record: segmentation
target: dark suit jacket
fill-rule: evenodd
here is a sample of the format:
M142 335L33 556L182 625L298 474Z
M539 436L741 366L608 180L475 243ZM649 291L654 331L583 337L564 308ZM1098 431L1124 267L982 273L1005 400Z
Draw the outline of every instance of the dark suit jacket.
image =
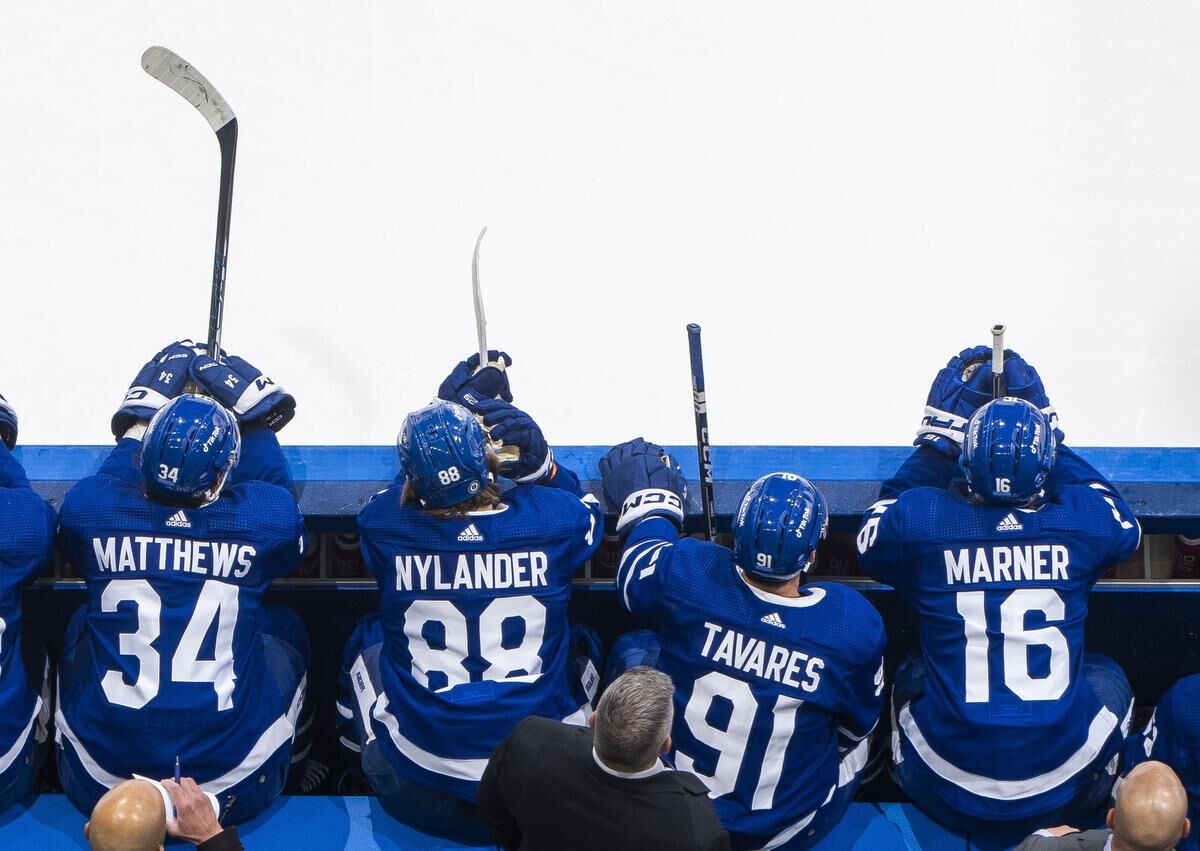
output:
M1092 830L1067 834L1060 837L1048 837L1035 834L1028 837L1014 851L1103 851L1112 831L1105 829L1103 830Z
M729 837L717 819L703 783L693 775L665 768L645 778L617 777L601 768L594 757L592 730L532 716L523 720L492 754L477 791L476 804L501 846L509 851L532 851L569 849L608 851L615 849L662 851L666 849L717 851L729 848Z

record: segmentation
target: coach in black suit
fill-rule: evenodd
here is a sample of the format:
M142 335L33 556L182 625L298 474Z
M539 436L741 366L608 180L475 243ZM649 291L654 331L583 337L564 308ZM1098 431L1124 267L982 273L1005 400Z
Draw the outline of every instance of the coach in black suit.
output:
M623 675L607 688L590 720L594 730L536 717L525 718L492 754L477 791L476 803L501 847L509 851L535 851L570 848L585 851L692 849L711 851L730 848L728 836L717 819L703 783L693 775L667 768L658 755L670 746L673 684L667 675L642 666Z
M1186 816L1188 804L1187 793L1171 768L1161 762L1149 761L1136 766L1117 786L1114 808L1109 810L1106 821L1109 828L1080 832L1068 826L1045 829L1029 837L1017 847L1016 851L1169 851L1190 834L1190 822Z

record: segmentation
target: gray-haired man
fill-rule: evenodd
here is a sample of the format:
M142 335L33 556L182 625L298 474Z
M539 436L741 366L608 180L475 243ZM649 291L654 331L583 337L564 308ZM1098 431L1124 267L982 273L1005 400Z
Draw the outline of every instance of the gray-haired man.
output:
M711 851L729 848L728 835L717 820L704 785L693 775L668 769L659 755L669 747L673 708L673 684L668 676L652 668L641 667L630 670L608 686L590 720L592 730L537 717L526 718L493 752L478 789L475 803L505 851L572 848L577 849L701 849Z

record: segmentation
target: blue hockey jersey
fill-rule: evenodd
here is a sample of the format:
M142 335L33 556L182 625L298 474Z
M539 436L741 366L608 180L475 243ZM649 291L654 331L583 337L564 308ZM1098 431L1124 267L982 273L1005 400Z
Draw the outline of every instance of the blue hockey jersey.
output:
M1163 695L1145 729L1127 740L1122 757L1122 774L1126 774L1139 763L1152 759L1165 763L1175 771L1187 792L1188 798L1188 816L1192 825L1191 834L1178 842L1176 848L1180 851L1200 851L1200 674L1182 678Z
M141 443L133 438L122 439L95 475L79 481L67 494L60 515L60 535L65 554L87 583L86 646L72 650L90 655L90 675L61 680L58 734L68 737L92 777L108 787L136 772L152 777L170 776L178 754L184 772L217 793L253 773L292 736L305 685L295 694L281 694L263 663L258 623L263 594L273 579L296 570L304 547L304 524L292 494L285 459L273 432L260 428L244 434L241 459L219 499L204 508L181 508L148 499L137 464Z
M383 693L365 699L373 731L396 770L418 784L472 801L490 753L524 716L539 715L584 725L591 708L574 683L567 609L573 575L597 548L603 528L599 504L592 496L581 497L576 477L560 466L551 486L527 484L508 489L499 509L446 518L401 502L403 477L375 496L357 518L364 561L380 586L385 642L380 664ZM367 680L352 669L351 676L361 683Z
M974 501L959 484L949 486L957 468L955 461L924 447L916 450L866 513L858 538L859 563L866 574L893 587L917 610L926 675L923 695L908 705L894 707L897 722L913 752L896 752L896 759L917 758L928 767L939 796L964 816L995 821L1038 815L1071 802L1098 760L1110 758L1121 740L1123 720L1105 707L1083 677L1084 626L1090 590L1106 569L1133 554L1140 542L1140 526L1114 488L1074 452L1061 444L1041 502L1034 508L995 507Z
M625 607L657 630L661 646L659 666L675 683L675 717L672 735L676 767L696 774L708 785L718 817L730 832L735 848L780 845L807 828L816 810L861 770L866 762L869 737L882 710L884 630L879 613L856 591L835 583L808 583L796 599L775 595L750 586L734 566L732 551L718 545L680 537L674 525L661 517L640 521L627 538L618 573L618 592Z
M20 648L22 620L21 589L33 580L39 567L49 560L53 551L55 517L53 509L32 490L21 465L0 441L0 780L21 752L21 746L32 732L42 704L41 697L30 685ZM34 677L40 681L42 671L36 671Z

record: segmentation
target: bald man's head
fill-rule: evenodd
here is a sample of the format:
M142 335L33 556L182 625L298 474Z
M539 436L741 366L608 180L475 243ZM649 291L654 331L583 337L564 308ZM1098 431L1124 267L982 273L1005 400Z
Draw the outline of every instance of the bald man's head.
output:
M163 799L156 787L142 780L130 780L121 783L106 793L96 804L85 832L93 851L160 851L163 846L166 815Z
M1124 778L1118 789L1115 808L1109 813L1109 823L1114 832L1113 847L1130 851L1163 851L1174 848L1177 842L1188 833L1189 825L1186 817L1188 801L1186 792L1175 773L1165 764L1154 760L1139 765Z

